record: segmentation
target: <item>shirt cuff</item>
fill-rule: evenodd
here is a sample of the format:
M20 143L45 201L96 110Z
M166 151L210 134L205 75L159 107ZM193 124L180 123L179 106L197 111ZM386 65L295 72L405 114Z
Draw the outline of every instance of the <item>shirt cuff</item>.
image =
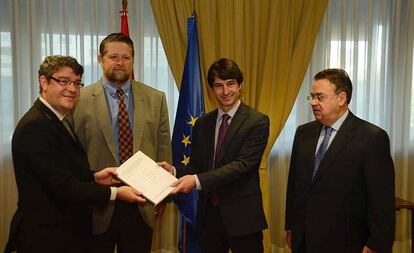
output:
M110 187L111 191L110 200L113 201L115 200L117 195L117 191L116 187Z
M195 180L196 184L196 189L198 190L202 190L202 188L199 180L197 175L194 175Z

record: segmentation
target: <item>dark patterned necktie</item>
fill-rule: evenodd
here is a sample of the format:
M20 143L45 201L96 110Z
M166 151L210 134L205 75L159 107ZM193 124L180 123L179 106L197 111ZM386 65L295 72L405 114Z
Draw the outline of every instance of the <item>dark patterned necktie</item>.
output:
M230 116L227 114L223 114L222 117L222 121L220 126L219 129L218 137L216 146L215 157L215 164L216 165L218 160L219 160L221 153L222 144L223 144L225 136L227 132L229 124L228 123L229 118L230 120Z
M315 156L314 163L313 175L312 177L313 179L318 169L320 163L325 153L326 152L330 137L332 133L333 129L332 127L326 127L325 125L324 129L325 133L322 143L321 143L317 152Z
M120 164L124 163L127 159L131 157L133 153L133 137L127 110L125 100L125 96L124 91L120 88L118 88L116 93L118 97L119 112L118 113L118 132L119 154Z

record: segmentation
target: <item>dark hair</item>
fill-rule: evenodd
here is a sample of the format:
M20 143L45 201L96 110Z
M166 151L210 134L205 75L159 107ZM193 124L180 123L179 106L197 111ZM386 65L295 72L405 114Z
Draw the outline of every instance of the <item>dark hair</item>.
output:
M338 69L332 68L334 69L326 69L318 73L313 77L315 81L323 79L327 80L335 86L335 93L338 94L341 92L345 92L347 96L347 104L349 104L351 100L352 94L352 83L347 73L342 69Z
M130 46L132 54L133 57L134 55L134 47L133 42L130 37L121 33L113 33L109 35L102 40L99 47L99 54L102 56L106 54L107 50L107 44L111 42L121 42L125 43Z
M83 76L84 70L83 66L79 64L75 58L68 56L54 55L56 56L48 56L44 59L39 68L38 73L38 77L44 76L50 81L51 76L62 68L64 67L68 67L72 69L75 74L80 76L81 77ZM41 93L42 89L41 85L40 84L39 87Z
M78 75L82 76L84 71L84 70L83 66L79 64L75 58L68 56L64 56L56 55L54 56L47 56L42 63L39 68L38 75L38 77L42 76L42 75L49 79L55 73L64 67L68 67L72 69L76 75Z
M243 74L236 63L236 62L230 59L225 58L221 58L213 63L210 67L208 71L208 77L207 75L208 85L212 88L213 88L215 76L223 80L232 79L236 79L239 85L242 84L243 80Z

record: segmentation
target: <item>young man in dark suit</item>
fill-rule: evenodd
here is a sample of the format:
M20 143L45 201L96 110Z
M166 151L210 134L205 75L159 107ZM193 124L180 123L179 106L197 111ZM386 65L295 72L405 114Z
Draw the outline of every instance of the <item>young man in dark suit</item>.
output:
M86 154L80 143L67 122L65 115L71 111L80 94L81 80L83 68L74 58L66 56L50 56L45 58L39 70L40 97L18 123L12 139L12 152L19 197L18 208L12 222L9 243L6 249L7 253L16 248L19 253L28 252L32 253L41 252L86 253L90 252L92 222L90 206L104 206L116 198L130 202L143 201L140 193L127 186L116 188L106 186L116 182L112 177L115 168L107 168L94 174L90 171Z
M387 133L378 127L353 115L348 108L352 93L352 84L346 72L340 69L327 69L315 75L309 99L316 120L298 127L293 144L286 200L286 220L287 242L293 253L392 253L395 221L394 202L394 169L390 151L389 139Z
M179 167L175 168L177 178L179 178L174 192L188 192L195 188L200 191L197 213L197 230L199 234L201 251L205 253L227 253L230 248L233 253L248 253L263 252L262 237L262 231L267 225L262 205L262 197L259 180L259 169L262 156L267 143L269 132L269 118L240 101L241 85L243 81L243 75L236 63L232 60L223 58L213 63L208 72L208 83L215 95L218 105L218 109L208 113L196 121L192 134L192 151L189 164L185 167ZM159 163L167 170L174 173L174 168L166 163Z

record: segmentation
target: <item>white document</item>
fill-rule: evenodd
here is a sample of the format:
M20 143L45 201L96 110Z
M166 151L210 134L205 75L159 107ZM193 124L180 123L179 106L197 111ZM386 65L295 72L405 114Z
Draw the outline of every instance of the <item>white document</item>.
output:
M161 167L154 161L142 152L138 151L118 168L117 169L119 180L141 192L147 200L156 205L169 195L174 188L170 186L173 182L177 181L177 178L172 175Z

